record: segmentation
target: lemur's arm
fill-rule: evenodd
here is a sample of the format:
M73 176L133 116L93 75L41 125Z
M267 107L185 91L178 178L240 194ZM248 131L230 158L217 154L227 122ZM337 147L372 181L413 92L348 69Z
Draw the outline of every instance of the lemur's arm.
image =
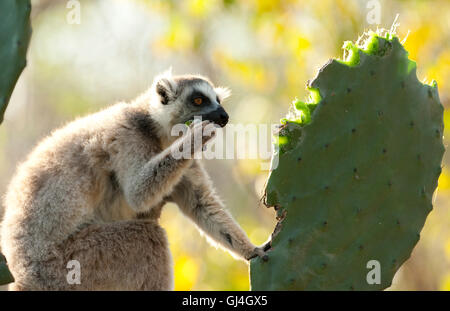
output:
M179 182L186 169L192 162L192 157L195 152L201 152L203 145L214 136L204 137L198 142L194 143L193 135L198 135L207 124L207 121L200 124L194 125L190 132L175 142L170 146L158 154L153 156L133 147L133 141L129 141L127 151L121 158L121 168L117 173L119 181L124 192L125 198L132 208L140 212L147 210L159 202L173 191L173 187ZM188 157L180 156L186 146L189 149L187 153ZM178 151L178 156L173 152Z
M215 241L223 247L240 256L248 260L257 256L263 256L265 253L263 249L259 248L252 244L246 234L234 220L215 193L207 174L199 162L194 162L191 167L174 190L170 198L173 201L177 204L183 213L196 223L199 228Z

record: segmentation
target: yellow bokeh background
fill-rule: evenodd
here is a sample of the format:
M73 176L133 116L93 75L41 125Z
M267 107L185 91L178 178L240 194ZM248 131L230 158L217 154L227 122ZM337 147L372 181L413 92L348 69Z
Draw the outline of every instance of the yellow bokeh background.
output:
M391 27L395 17L399 13L398 35L406 40L405 46L413 60L417 61L419 80L429 82L433 79L438 82L441 101L445 108L445 143L447 147L450 127L450 0L425 1L380 1L380 25L368 24L368 1L358 0L319 1L267 0L166 0L81 0L81 24L68 24L66 1L34 0L32 15L33 34L28 55L28 65L18 83L0 130L0 196L4 192L18 162L24 159L33 146L53 129L75 118L98 110L119 100L130 100L150 86L154 76L172 66L174 74L197 73L209 76L216 84L230 87L234 95L224 104L232 123L263 124L278 123L288 110L289 104L296 97L302 100L307 94L306 83L329 58L342 56L342 43L347 40L356 40L365 30ZM169 204L163 210L161 224L167 231L174 264L176 290L249 290L248 264L234 258L223 250L210 245L189 220L182 216L175 205ZM428 218L419 242L410 258L397 274L390 290L450 290L450 178L449 157L446 152L433 210ZM276 223L274 211L261 206L260 201L267 173L261 170L261 163L268 159L205 160L206 167L227 207L255 244L260 244L267 240Z

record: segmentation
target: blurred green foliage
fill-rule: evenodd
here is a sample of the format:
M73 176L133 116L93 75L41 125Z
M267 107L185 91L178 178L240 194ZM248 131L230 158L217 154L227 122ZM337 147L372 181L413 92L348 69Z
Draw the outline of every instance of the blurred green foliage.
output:
M405 46L413 60L417 61L419 80L437 79L442 103L448 109L450 94L450 26L449 22L450 2L446 0L426 1L381 1L381 25L369 25L366 18L369 11L366 0L331 1L255 0L163 0L94 0L81 2L81 24L69 24L66 18L68 11L65 1L37 0L33 2L33 33L29 54L29 63L17 86L0 130L0 194L4 192L17 163L22 160L36 143L53 129L79 116L87 114L120 100L130 100L149 86L154 75L172 66L175 74L188 72L206 74L217 84L231 87L233 95L225 104L233 123L278 123L295 97L301 100L307 95L305 84L329 58L342 56L342 42L355 39L367 29L379 27L390 28L396 14L400 13L398 35L403 39L410 30ZM181 215L175 206L168 205L163 212L161 223L167 229L175 266L175 286L177 290L245 290L249 288L248 265L207 244L188 220ZM422 237L411 257L394 279L392 289L450 289L450 171L444 167L434 209L428 218ZM207 160L206 166L228 208L256 244L263 243L271 233L275 223L273 211L258 206L267 173L260 170L260 160L243 159L239 160ZM450 121L450 115L446 111L445 122ZM445 154L444 163L450 160Z

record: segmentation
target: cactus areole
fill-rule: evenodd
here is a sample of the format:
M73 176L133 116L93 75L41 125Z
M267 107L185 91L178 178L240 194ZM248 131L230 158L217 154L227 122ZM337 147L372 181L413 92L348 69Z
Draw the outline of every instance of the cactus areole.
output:
M397 270L409 257L418 240L427 216L432 209L432 199L441 171L441 162L444 151L443 140L443 107L440 102L436 82L424 84L417 79L415 62L408 59L408 54L396 36L389 33L385 35L370 33L362 45L347 42L344 46L348 56L342 61L333 59L321 68L315 79L307 84L312 94L309 102L294 101L292 110L283 121L279 134L279 166L271 172L266 187L265 201L267 206L275 206L280 220L272 237L272 247L266 262L257 257L250 263L251 290L380 290L389 287Z

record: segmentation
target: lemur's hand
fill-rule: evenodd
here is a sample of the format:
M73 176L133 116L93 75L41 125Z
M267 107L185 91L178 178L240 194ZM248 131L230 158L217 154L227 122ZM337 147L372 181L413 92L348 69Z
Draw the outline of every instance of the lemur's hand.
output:
M250 255L245 259L250 260L254 258L259 257L264 261L267 261L268 259L267 251L271 248L270 242L267 243L259 247L256 247L250 254Z
M208 142L215 137L216 133L216 128L215 124L211 122L206 120L206 121L192 123L189 127L190 132L191 152L192 155L205 149Z

